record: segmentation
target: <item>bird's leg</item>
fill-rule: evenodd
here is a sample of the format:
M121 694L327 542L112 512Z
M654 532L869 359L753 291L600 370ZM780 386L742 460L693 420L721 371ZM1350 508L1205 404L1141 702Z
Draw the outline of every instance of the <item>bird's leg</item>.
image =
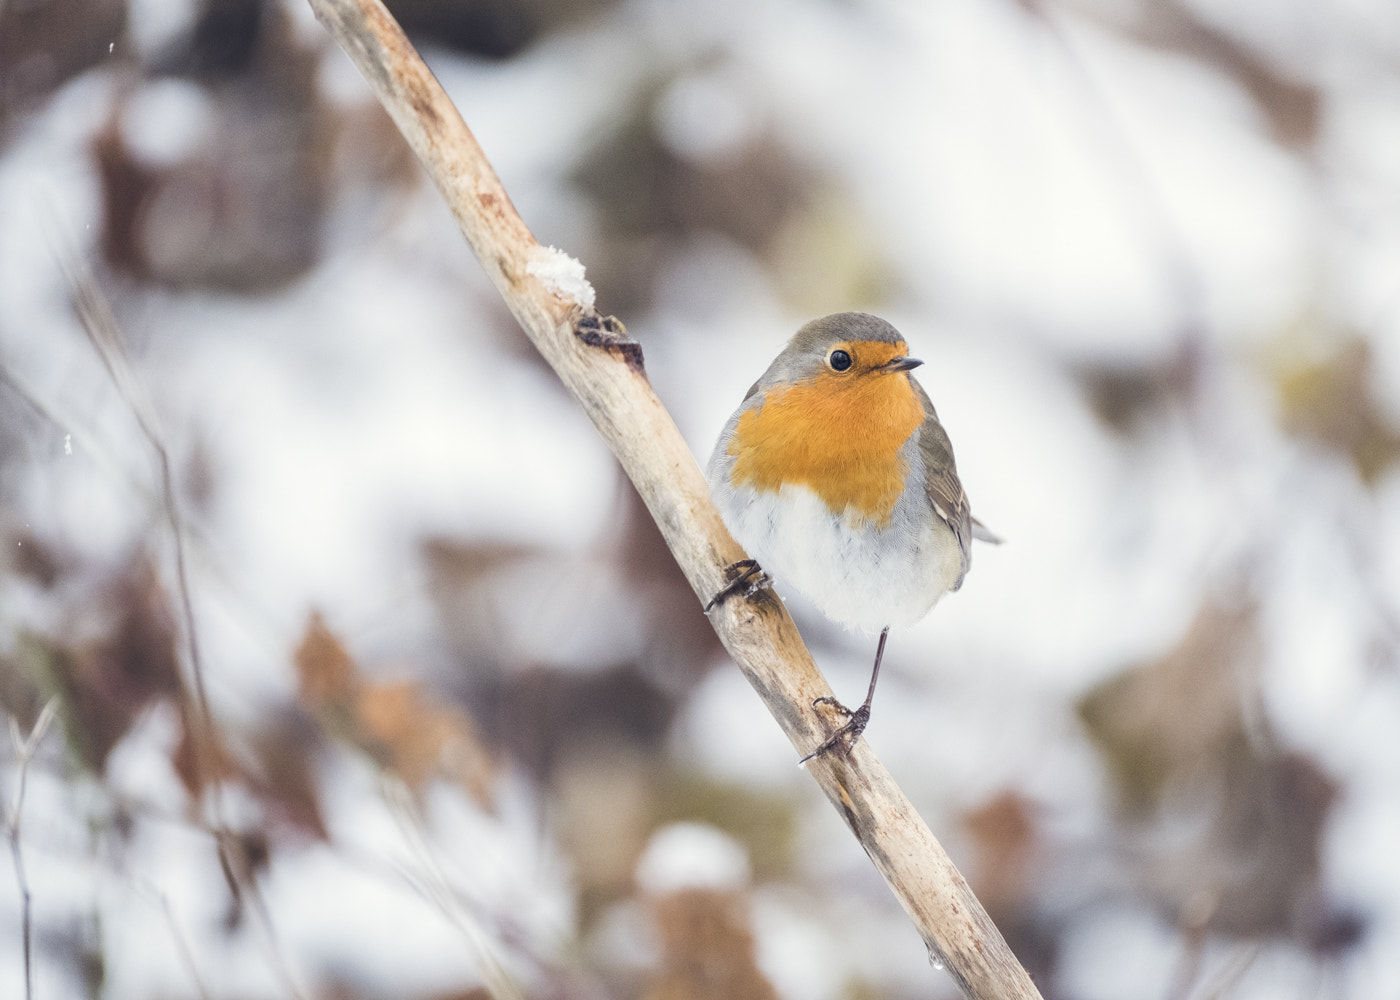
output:
M799 761L799 766L814 758L834 752L849 753L869 722L872 703L889 629L887 625L881 632L867 695L862 705L852 712L833 697L825 696L815 699L812 705L829 704L849 720L834 732L814 751Z
M771 579L754 559L743 559L729 565L725 571L730 580L705 606L704 612L708 613L729 598L737 594L747 599L759 590L771 585Z

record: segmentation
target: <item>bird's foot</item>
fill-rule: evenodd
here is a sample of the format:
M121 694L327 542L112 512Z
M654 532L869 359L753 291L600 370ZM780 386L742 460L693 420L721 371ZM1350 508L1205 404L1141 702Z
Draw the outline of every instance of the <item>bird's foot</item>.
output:
M844 756L849 754L869 723L871 712L868 702L852 712L834 697L824 696L814 700L813 707L822 704L829 704L848 721L834 732L811 753L799 761L800 766L815 758L835 753Z
M705 606L704 612L708 613L729 598L738 595L747 600L759 591L771 585L771 579L754 559L743 559L729 565L725 571L729 581Z

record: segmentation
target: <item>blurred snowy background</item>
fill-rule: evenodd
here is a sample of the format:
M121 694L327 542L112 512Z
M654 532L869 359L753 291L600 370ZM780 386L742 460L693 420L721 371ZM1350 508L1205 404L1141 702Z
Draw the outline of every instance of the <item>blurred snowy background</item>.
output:
M609 454L519 333L384 114L302 4L269 0L2 0L0 26L0 699L20 741L52 698L58 714L29 765L21 822L18 742L0 741L0 801L24 851L40 998L785 998L953 997L954 990L719 645ZM392 5L460 107L536 236L582 259L607 311L644 344L649 375L702 461L742 393L802 321L840 308L879 311L904 331L949 433L975 510L1008 544L977 549L968 583L915 629L892 636L869 738L966 873L1048 999L1372 997L1400 995L1400 15L1393 0L1024 0L588 0L400 0ZM859 697L874 648L790 602L837 692ZM0 996L25 996L17 869L0 863ZM159 460L164 452L183 529L194 629L183 610ZM122 345L90 341L73 301L83 287L109 302ZM191 637L218 728L211 743L192 708Z

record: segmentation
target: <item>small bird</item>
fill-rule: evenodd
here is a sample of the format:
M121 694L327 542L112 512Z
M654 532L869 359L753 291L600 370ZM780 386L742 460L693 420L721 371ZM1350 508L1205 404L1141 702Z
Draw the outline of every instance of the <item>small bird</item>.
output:
M707 606L707 611L738 592L749 594L766 583L766 571L804 593L826 616L846 626L881 632L866 701L853 712L831 697L816 700L832 704L848 721L803 760L852 747L867 725L889 627L911 625L926 615L946 592L959 588L969 568L971 539L1000 541L975 520L956 471L951 444L924 389L908 373L924 362L909 356L903 336L888 322L869 314L848 311L816 319L802 327L753 386L725 426L706 471L712 496L729 531L754 558L731 566L732 581Z

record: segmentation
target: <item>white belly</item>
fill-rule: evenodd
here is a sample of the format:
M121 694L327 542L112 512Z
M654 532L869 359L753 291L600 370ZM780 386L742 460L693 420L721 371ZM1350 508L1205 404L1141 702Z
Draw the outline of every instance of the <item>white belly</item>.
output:
M961 570L961 552L952 531L931 511L922 489L905 490L887 528L853 527L845 516L834 514L806 487L786 485L777 493L762 493L749 489L717 488L713 491L722 516L731 533L778 583L794 586L832 619L847 626L868 629L909 625L921 619L956 581Z

